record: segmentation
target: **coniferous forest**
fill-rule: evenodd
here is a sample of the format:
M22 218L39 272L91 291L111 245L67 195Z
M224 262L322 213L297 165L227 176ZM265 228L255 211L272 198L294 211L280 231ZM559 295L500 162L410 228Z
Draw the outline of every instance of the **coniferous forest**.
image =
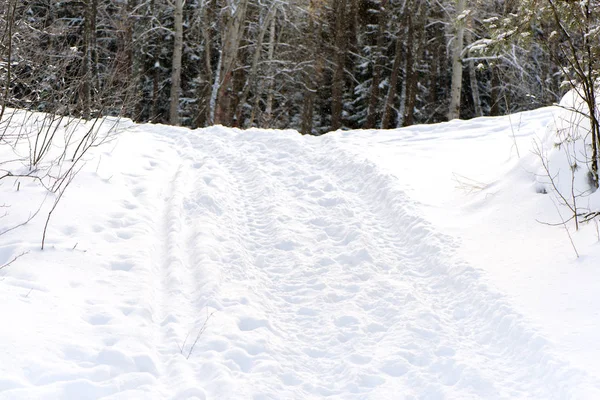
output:
M505 114L556 103L565 91L583 79L596 77L599 40L598 18L600 5L598 1L530 0L289 0L6 0L1 3L1 92L4 106L89 118L101 115L119 115L138 121L197 127L219 124L238 127L293 128L307 134L321 134L335 129L390 128L462 118Z

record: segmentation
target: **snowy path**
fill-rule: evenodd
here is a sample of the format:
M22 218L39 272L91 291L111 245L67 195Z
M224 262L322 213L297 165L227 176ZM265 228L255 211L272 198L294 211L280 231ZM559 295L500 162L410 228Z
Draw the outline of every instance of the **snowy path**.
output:
M94 229L99 235L111 226L114 230L102 293L114 307L92 304L80 310L89 324L81 333L97 339L87 348L65 353L70 374L57 371L55 379L0 382L0 398L29 398L34 389L45 398L91 398L256 399L411 399L515 399L590 398L596 382L556 358L550 345L501 296L484 284L479 270L456 259L454 239L439 234L419 214L418 206L397 188L395 178L382 173L375 165L342 151L334 138L301 138L298 134L260 131L243 133L217 128L192 132L149 126L142 129L154 138L142 153L147 160L146 172L128 171L123 180L131 195L122 201L122 209Z
M388 398L400 393L420 397L567 397L578 385L569 385L572 373L548 354L545 341L523 323L500 298L479 283L477 270L453 260L453 241L434 233L401 192L394 190L392 179L380 174L372 164L341 155L334 144L307 146L292 135L280 137L262 133L230 136L223 134L191 135L179 140L183 162L171 183L173 188L163 223L168 223L163 278L168 283L164 296L171 298L170 313L187 306L187 321L194 320L196 330L203 325L208 308L222 324L220 329L209 319L206 335L218 339L201 338L190 358L197 362L207 358L216 363L195 372L219 371L205 384L214 386L216 398L261 398L301 398L326 396ZM188 332L173 319L173 330L179 330L174 342L183 343Z

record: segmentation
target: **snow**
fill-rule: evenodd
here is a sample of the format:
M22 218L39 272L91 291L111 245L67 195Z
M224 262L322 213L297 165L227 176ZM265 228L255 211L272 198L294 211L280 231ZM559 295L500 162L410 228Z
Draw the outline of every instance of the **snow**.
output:
M293 131L256 130L242 131L218 126L197 130L121 122L118 139L90 150L86 164L58 204L50 222L45 250L39 250L42 230L53 196L30 223L0 236L0 265L28 252L0 272L0 399L315 399L319 398L348 399L596 399L600 394L600 346L595 339L600 329L597 260L600 253L593 223L571 233L581 257L576 258L565 230L535 221L558 222L554 193L537 193L549 184L540 176L540 160L531 152L535 138L546 146L554 166L562 162L548 137L561 109L548 108L507 117L487 118L386 131L335 132L321 137L304 137ZM11 205L0 229L20 223L48 195L34 182L23 181L17 192L12 178L0 180L1 204ZM2 146L0 158L9 159L9 148Z

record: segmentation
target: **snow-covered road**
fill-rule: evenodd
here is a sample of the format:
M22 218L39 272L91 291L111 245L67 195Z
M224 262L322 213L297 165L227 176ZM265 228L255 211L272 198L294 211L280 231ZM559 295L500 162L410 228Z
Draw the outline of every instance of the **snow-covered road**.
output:
M33 301L45 302L62 316L40 320L40 327L53 335L62 330L70 333L44 341L38 350L43 366L31 368L32 359L9 353L0 369L0 399L48 398L93 399L105 396L116 399L438 399L568 399L593 398L598 383L560 358L549 341L512 307L505 297L486 284L479 266L464 263L457 254L458 241L439 232L423 218L420 205L399 188L398 178L383 172L376 164L342 149L336 136L309 139L292 132L249 131L241 132L219 127L195 131L144 125L127 134L96 173L98 205L93 215L80 216L90 228L77 232L86 239L78 246L88 254L60 256L66 270L52 272L69 279L45 280L39 294L21 295L34 267L24 265L1 284L15 289L2 297L8 306L27 314ZM39 332L15 338L19 326L0 335L0 350L24 347L23 340L35 340ZM55 228L65 235L54 242L57 247L75 232L64 220ZM72 301L56 301L57 292ZM68 267L83 262L89 269ZM1 321L5 324L11 314L3 313Z

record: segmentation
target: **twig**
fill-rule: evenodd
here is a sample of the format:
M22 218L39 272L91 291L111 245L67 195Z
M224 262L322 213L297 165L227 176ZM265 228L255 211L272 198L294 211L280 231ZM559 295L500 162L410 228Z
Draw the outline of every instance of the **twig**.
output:
M579 215L583 217L584 218L580 220L581 223L585 223L590 222L590 221L595 219L595 218L600 216L600 212L589 212L591 213L581 214Z
M32 214L31 213L27 220L19 224L0 232L0 236L5 234L20 227L25 225L35 218L40 211L45 201L46 197L44 199L37 210Z
M196 337L193 343L190 348L188 353L185 359L189 359L193 352L195 346L199 340L200 338L207 328L207 324L210 319L214 314L216 312L212 312L209 315L207 311L207 316Z
M180 354L184 355L183 354L183 351L187 342L188 339L191 332L188 332L188 333L185 338L182 346L179 346L179 343L178 346L180 350Z
M581 257L580 256L573 241L573 239L567 226L567 222L563 219L559 209L553 199L552 202L559 216L563 221L562 225L566 232L569 238L571 244L575 252L577 258Z
M54 203L47 216L43 232L41 247L41 250L44 250L46 235L50 219L53 213L61 199L66 190L69 186L75 177L78 171L70 175L66 181L66 183L62 189L57 193L59 193Z
M484 183L471 179L456 173L453 173L453 180L458 184L457 188L464 190L468 193L471 193L477 191L481 191L485 189L488 185Z
M512 116L509 109L508 108L508 103L505 95L504 98L506 106L508 113L509 124L511 129L512 137L513 141L513 145L516 150L518 158L520 159L520 153L517 142L515 131L513 127L512 118ZM519 125L518 129L520 130L521 120L522 116L520 116L519 121Z
M537 140L533 142L535 145L534 153L540 158L542 166L546 174L549 179L551 185L555 192L561 199L564 205L568 207L575 216L576 214L576 209L572 206L559 189L556 184L555 179L551 174L550 169L547 158L543 153L543 151L540 145Z
M23 256L29 253L30 252L26 251L16 256L10 261L5 264L0 266L0 270L1 270L9 266L15 262L17 260Z

